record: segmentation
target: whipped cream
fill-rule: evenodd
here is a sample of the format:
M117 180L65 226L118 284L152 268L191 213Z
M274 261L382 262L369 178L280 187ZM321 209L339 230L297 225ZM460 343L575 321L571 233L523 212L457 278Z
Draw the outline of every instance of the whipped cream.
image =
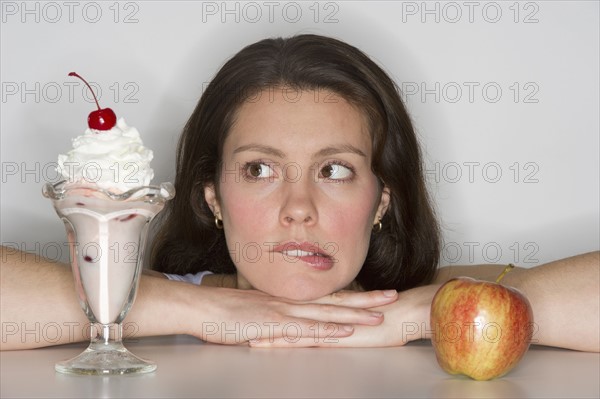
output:
M124 192L131 189L149 185L154 175L149 163L153 158L153 152L144 146L137 128L127 126L123 118L120 118L112 129L108 131L101 131L88 128L83 135L73 139L73 149L66 154L59 154L57 171L70 183L83 184L92 184L109 191L116 192Z

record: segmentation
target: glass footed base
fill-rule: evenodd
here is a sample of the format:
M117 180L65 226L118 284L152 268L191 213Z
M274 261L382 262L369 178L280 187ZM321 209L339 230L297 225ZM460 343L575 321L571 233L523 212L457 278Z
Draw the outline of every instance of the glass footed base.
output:
M69 360L59 362L55 364L55 370L62 373L85 375L116 375L146 373L154 371L157 367L155 363L140 358L134 355L130 352L120 343L103 344L99 347L92 343L86 350L79 355Z

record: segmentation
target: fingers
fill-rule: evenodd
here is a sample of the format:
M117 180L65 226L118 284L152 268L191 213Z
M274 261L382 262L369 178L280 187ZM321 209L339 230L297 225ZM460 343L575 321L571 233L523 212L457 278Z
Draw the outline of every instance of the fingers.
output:
M354 332L354 327L350 325L326 322L317 322L310 320L303 320L299 319L284 324L274 330L274 334L270 334L266 337L259 338L260 341L269 342L273 342L277 340L285 340L291 342L301 340L307 340L315 342L320 342L321 340L348 337Z
M382 312L365 309L335 305L321 304L306 304L298 305L290 304L286 310L287 315L298 318L314 320L321 322L326 322L342 324L377 325L381 324L384 318Z
M364 344L366 343L341 337L320 337L319 339L307 337L300 338L286 337L281 337L270 340L264 340L262 339L249 341L249 346L255 348L293 348L320 347L337 347L341 348L346 347L358 347L373 346Z
M356 326L355 330L352 335L348 336L295 337L288 336L280 337L271 340L259 339L250 341L249 346L255 348L279 348L320 347L336 347L340 348L349 347L381 347L402 345L407 342L399 341L396 336L392 334L386 333L384 326Z
M339 346L339 339L335 338L325 338L321 340L317 340L309 338L292 339L286 338L278 338L271 340L257 340L249 341L249 346L255 348L286 348L292 347L296 348L315 347L328 347Z
M272 322L231 323L219 326L215 325L208 331L207 329L198 337L209 342L227 344L237 344L256 341L257 342L270 343L279 342L280 340L294 342L301 340L305 340L309 342L319 343L323 340L332 340L337 339L351 335L354 331L354 327L342 324L317 322L308 320L295 319L282 322Z
M282 335L265 337L249 340L249 345L259 347L282 347L292 345L299 347L322 346L332 345L349 336L354 332L353 326L340 325L333 323L313 323L315 322L304 325L301 323L295 323L294 329L284 328L281 331Z
M377 290L365 292L345 291L337 292L310 302L321 304L326 304L366 309L384 305L394 302L398 299L398 292L394 290Z

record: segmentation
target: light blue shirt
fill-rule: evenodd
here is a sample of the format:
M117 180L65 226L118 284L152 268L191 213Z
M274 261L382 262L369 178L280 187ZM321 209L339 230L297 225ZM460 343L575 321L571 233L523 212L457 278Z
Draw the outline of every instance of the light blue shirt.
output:
M191 283L197 285L201 285L202 280L204 276L209 275L214 273L207 271L202 271L195 274L189 273L185 275L170 274L162 273L170 280L179 281Z

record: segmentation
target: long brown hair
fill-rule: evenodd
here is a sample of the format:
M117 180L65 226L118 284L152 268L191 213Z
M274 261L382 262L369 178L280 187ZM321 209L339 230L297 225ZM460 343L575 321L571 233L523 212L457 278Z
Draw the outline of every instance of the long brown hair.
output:
M374 174L390 189L391 203L382 220L383 230L372 234L367 258L356 280L365 289L391 289L404 290L431 282L437 268L440 241L438 227L424 181L422 161L418 142L409 116L400 97L398 88L385 72L357 48L335 39L316 35L299 35L288 38L265 39L242 49L220 69L205 91L185 127L178 145L175 186L177 193L162 215L162 223L153 248L152 267L158 271L180 274L209 270L216 273L235 273L236 269L230 257L222 230L215 229L214 216L204 200L204 186L210 184L218 188L223 144L240 105L265 89L284 87L299 90L326 90L336 93L364 112L367 117L373 145L372 168Z

